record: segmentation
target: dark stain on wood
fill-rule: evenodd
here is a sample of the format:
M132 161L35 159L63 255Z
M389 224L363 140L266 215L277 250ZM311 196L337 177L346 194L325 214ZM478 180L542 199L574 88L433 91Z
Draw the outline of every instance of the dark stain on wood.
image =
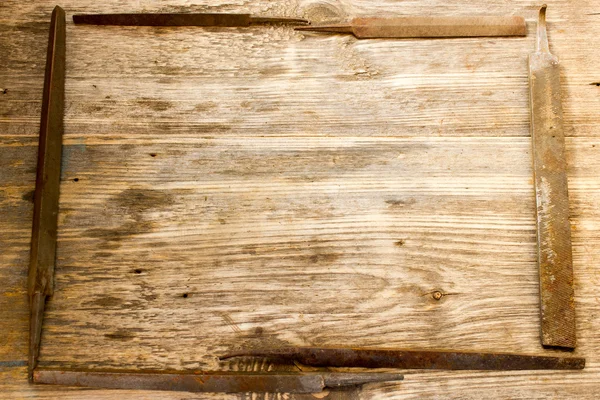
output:
M136 100L136 103L149 109L153 111L166 111L172 107L172 103L167 101L161 100L154 98L141 97Z
M174 83L175 81L175 79L170 77L163 77L159 79L158 79L157 83L161 84L165 84L170 85Z
M107 242L102 243L99 247L104 250L115 250L121 247L121 244L109 241L105 241Z
M106 334L103 336L109 339L116 340L127 341L132 340L134 339L136 335L130 331L129 330L121 329L123 330L118 330L112 333Z
M315 254L309 257L309 261L312 263L333 263L339 259L342 255L337 253L321 253L319 254Z
M21 196L22 200L32 203L33 203L34 200L35 190L30 190Z
M161 75L174 76L179 75L185 70L181 67L177 67L160 65L156 65L156 74L158 75L163 74ZM162 27L162 31L161 29L157 29L157 33L162 33L166 31L164 30L169 28L165 27Z
M404 246L405 242L405 240L404 239L400 239L396 241L395 240L394 244L396 247L400 247Z
M139 220L135 221L127 222L116 228L96 228L90 229L85 232L87 236L94 238L98 238L113 242L119 242L134 235L150 232L154 226L153 221L144 221Z
M274 105L263 105L261 106L256 108L255 111L255 112L260 113L273 112L281 110L278 107Z
M197 104L194 108L194 111L197 112L204 112L208 111L217 107L217 104L211 101L207 102L205 102Z
M241 253L243 254L256 255L257 253L256 245L248 245L243 247Z
M145 219L145 213L151 210L167 208L173 204L174 200L172 194L163 191L151 189L139 189L131 188L123 191L108 200L106 210L109 218L114 218L125 221L122 224L114 228L91 228L84 233L89 237L104 239L105 242L100 247L104 249L112 249L120 247L119 242L131 236L146 233L152 231L155 225L154 221Z
M141 294L141 296L146 302L150 302L156 300L158 297L158 295L154 294L152 290L147 288L143 288L143 290Z
M149 210L154 209L167 207L173 204L173 197L170 193L158 190L150 189L141 189L131 188L123 191L109 200L114 203L116 207L137 220L141 219L143 213Z
M269 77L272 76L283 75L289 72L289 68L287 68L281 65L276 65L278 66L267 67L260 70L259 69L259 74L263 76Z
M106 296L108 297L103 297L84 303L85 306L104 308L112 308L119 307L123 304L122 300L116 297L110 296Z
M106 111L111 112L115 109L117 102L114 100L108 99L104 98L105 99L95 102L91 102L88 104L84 104L80 105L83 112L88 113L97 113L101 111Z
M413 198L408 198L404 199L393 199L385 200L385 203L389 205L391 208L396 207L401 207L411 205L416 203L416 200Z
M136 148L136 145L130 144L123 144L119 146L119 149L124 151L128 151Z

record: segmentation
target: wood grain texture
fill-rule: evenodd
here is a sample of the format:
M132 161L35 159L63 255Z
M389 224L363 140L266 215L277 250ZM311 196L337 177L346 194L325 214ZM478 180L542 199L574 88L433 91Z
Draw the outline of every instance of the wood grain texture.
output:
M491 4L485 1L427 2L292 0L272 2L174 2L63 2L68 18L66 106L55 294L49 303L42 338L41 365L56 367L218 369L270 370L295 367L245 360L218 363L217 355L246 346L311 345L394 346L551 354L539 346L538 288L527 88L527 54L533 50L536 2L520 1ZM579 346L575 354L589 359L582 372L511 372L407 371L403 383L370 385L348 393L329 392L328 398L595 398L600 389L599 283L600 130L598 126L600 62L589 48L600 32L599 8L592 0L548 2L550 47L561 60ZM110 399L115 397L180 399L249 397L29 386L26 381L27 317L26 279L45 50L52 3L9 0L0 4L0 283L0 398ZM180 11L248 12L268 16L306 17L316 22L331 22L345 16L391 14L470 15L474 14L525 15L530 35L524 38L359 41L351 37L296 33L285 27L236 29L77 27L68 20L76 12ZM438 302L431 294L436 290L444 294Z

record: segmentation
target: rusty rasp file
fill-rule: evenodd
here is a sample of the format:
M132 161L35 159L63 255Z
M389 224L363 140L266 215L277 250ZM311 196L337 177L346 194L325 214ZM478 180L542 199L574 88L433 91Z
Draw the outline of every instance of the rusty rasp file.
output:
M571 238L564 135L561 99L559 63L557 57L550 53L547 37L545 17L546 9L545 5L540 8L537 35L536 51L529 56L529 77L534 185L535 185L538 258L540 285L541 340L543 347L555 347L567 349L574 349L576 345L576 332Z
M300 25L309 23L303 19L279 17L257 17L250 14L230 13L125 13L123 14L81 14L73 16L73 21L77 24L110 25L133 26L176 26L219 27L247 27L252 25L275 24L296 24Z
M255 357L265 357L280 361L291 362L296 361L302 364L315 367L370 368L434 369L455 370L572 370L584 369L585 364L585 358L544 356L504 353L492 353L438 350L396 349L305 347L286 347L284 348L272 348L241 351L220 356L220 360L236 357L250 356Z
M30 304L30 321L28 371L30 381L38 359L45 302L47 297L53 294L53 280L56 248L59 192L63 127L65 68L65 43L66 35L64 10L56 5L52 13L46 63L39 141L31 246L28 279L28 292Z
M406 16L389 18L375 17L356 17L346 24L322 25L314 25L294 28L300 31L311 31L331 33L347 33L352 34L359 39L378 38L426 38L471 37L514 36L525 36L527 31L524 18L520 16Z
M216 371L172 372L75 370L65 370L35 369L33 378L35 383L115 389L156 390L197 392L223 392L228 393L251 392L308 393L317 393L329 388L340 388L356 386L368 383L391 381L399 381L403 379L403 375L397 373L345 372L272 372Z

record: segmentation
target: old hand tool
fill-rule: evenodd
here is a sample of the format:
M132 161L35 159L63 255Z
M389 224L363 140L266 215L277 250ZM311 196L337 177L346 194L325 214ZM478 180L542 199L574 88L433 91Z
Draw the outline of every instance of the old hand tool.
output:
M373 38L426 38L459 37L511 36L526 36L526 26L524 18L519 16L488 16L472 17L468 16L462 17L458 16L452 17L420 16L411 17L402 17L385 18L375 17L369 17L353 18L349 24L329 25L315 25L295 28L296 30L335 33L349 33L360 39Z
M549 53L545 19L546 5L539 10L536 51L529 56L529 75L533 166L536 201L538 257L540 284L541 338L542 346L574 349L576 345L576 336L571 237L569 218L569 206L566 167L565 146L561 100L559 63L557 57Z
M278 23L293 24L308 24L307 20L303 19L274 17L256 17L249 14L225 13L127 13L123 14L87 14L73 15L73 22L80 24L109 25L140 26L184 26L219 27L247 27L253 25Z
M425 350L381 349L352 348L289 347L288 348L240 351L220 357L221 360L229 358L245 356L264 357L285 361L297 361L308 366L331 367L393 368L412 369L482 370L534 370L553 369L560 370L583 369L585 365L585 358L539 356L503 353L489 353Z
M58 215L59 189L61 170L65 74L65 46L66 28L64 10L57 6L52 13L46 63L42 105L34 205L32 233L28 279L28 291L30 306L30 322L28 370L30 380L38 359L45 303L47 297L53 294L54 283L53 278L55 261Z
M355 373L305 372L249 372L201 371L192 373L170 372L111 371L79 370L61 370L39 369L34 372L34 383L118 389L159 390L199 392L271 392L294 393L315 393L320 392L327 388L337 388L361 385L367 383L403 380L403 375L395 373Z

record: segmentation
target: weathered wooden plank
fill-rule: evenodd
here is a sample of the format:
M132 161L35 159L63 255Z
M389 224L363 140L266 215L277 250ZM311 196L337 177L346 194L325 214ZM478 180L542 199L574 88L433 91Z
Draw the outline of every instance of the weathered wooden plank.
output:
M345 197L356 198L366 197L367 207L373 195L387 194L386 184L392 187L398 181L402 181L402 192L411 193L411 197L406 198L401 196L385 200L386 196L378 200L401 216L400 222L394 217L392 223L379 227L380 223L375 224L378 230L371 232L366 229L372 221L367 218L339 222L345 222L351 232L355 230L355 224L365 224L361 231L373 248L371 252L354 252L349 260L354 263L361 254L375 255L388 246L401 244L388 240L381 240L381 233L395 223L404 228L407 232L387 232L403 238L397 240L403 242L402 247L415 247L417 254L422 253L420 258L430 259L437 263L441 259L446 259L444 244L444 237L453 237L450 258L459 270L473 256L478 259L487 252L494 252L495 247L502 247L512 242L525 241L526 255L513 255L515 260L533 259L531 252L533 236L532 223L530 183L528 181L527 140L481 139L475 144L473 140L457 139L422 139L416 143L412 140L399 141L395 140L356 140L352 143L335 139L287 139L282 143L265 139L260 143L255 143L251 146L244 146L233 140L212 140L212 146L206 146L206 140L197 140L191 144L179 145L176 150L170 153L153 153L145 146L129 146L123 153L128 163L141 163L145 175L156 176L156 180L149 180L148 184L155 185L159 182L172 182L166 185L171 187L174 180L181 180L184 187L175 186L174 193L183 199L182 204L203 204L204 197L195 192L209 184L206 193L211 193L212 209L215 203L214 194L224 196L216 204L235 203L235 198L248 193L248 184L255 191L243 207L260 208L257 201L269 196L279 203L284 212L269 219L273 222L281 218L288 219L292 216L292 222L306 218L313 218L317 229L321 223L326 225L320 232L330 236L324 243L310 250L305 246L308 244L302 231L294 235L294 229L286 228L291 240L276 241L272 239L273 233L277 234L280 228L272 224L250 235L243 230L256 222L252 218L236 221L233 228L228 228L221 233L217 230L210 229L206 238L194 233L198 220L194 220L194 212L174 207L172 209L186 214L178 218L169 217L164 223L167 228L160 236L162 248L172 243L170 249L157 249L154 245L157 239L142 230L130 232L118 227L111 232L108 221L121 220L127 213L126 206L133 209L137 206L141 216L150 209L149 203L164 202L165 198L158 190L124 190L130 197L119 195L118 189L112 199L123 202L115 207L106 201L106 196L95 197L106 186L106 182L125 180L125 185L139 181L140 173L119 162L105 164L104 175L94 174L93 166L110 157L116 146L88 144L85 150L81 151L81 145L71 143L67 145L68 162L65 168L66 175L63 181L63 223L68 218L70 222L61 227L66 245L75 245L71 260L62 260L61 263L75 263L66 271L84 268L88 277L95 267L78 260L82 253L91 255L90 264L99 264L98 275L106 277L107 273L100 268L104 266L112 267L117 275L112 277L115 284L107 283L108 288L115 288L118 296L124 292L136 293L129 288L120 286L118 281L124 276L136 273L135 268L141 260L146 262L152 269L161 264L162 260L172 260L176 262L165 262L164 273L171 277L180 272L181 264L191 260L181 259L180 252L184 249L189 249L195 259L192 268L196 265L212 258L224 257L225 267L229 261L246 266L254 260L268 261L273 252L278 259L282 259L296 271L301 271L304 266L333 261L337 256L322 252L337 242L339 247L345 249L348 234L338 228L331 234L333 222L340 219L340 215L333 211L324 217L317 212L308 212L303 203L312 198L319 197L321 186L312 187L314 183L321 180L322 160L330 159L331 174L343 176L349 182L353 179L362 175L367 177L380 176L373 188L373 182L369 181L361 191L356 191L357 185L348 185L350 190L342 188L336 190L336 197L343 197L345 191L350 191ZM517 231L522 230L522 234L512 233L497 236L495 241L487 243L479 237L489 235L488 229L492 228L496 234L505 227L497 226L497 218L491 217L489 211L507 210L510 216L507 220L514 221L519 218L524 219ZM571 171L571 176L581 179L581 183L572 183L574 197L579 193L584 193L589 197L590 190L598 190L597 184L586 177L592 177L596 168L595 164L575 163L578 167L576 171ZM283 173L288 179L287 184L308 187L308 193L294 196L295 203L285 204L285 192L277 191L271 193L269 189L277 186L260 184L265 180L268 181ZM475 194L469 194L467 190L460 185L467 179L464 175L476 176L485 183L486 190L478 190L476 183L471 189ZM595 140L591 139L579 145L573 146L582 154L597 154ZM203 160L205 170L203 176L193 176L188 180L180 179L195 170L198 160ZM496 159L485 163L475 155L483 152L492 153L498 149L503 151L495 155ZM94 208L104 208L108 204L107 215L101 220L103 228L96 228L99 222L94 213ZM281 274L282 278L281 286L292 286L305 283L296 279L290 279L289 274ZM235 293L240 291L235 285L241 286L248 277L244 274L233 275ZM190 227L178 227L171 231L168 225L177 220L188 220ZM260 293L250 295L251 304L260 305L266 296ZM500 188L501 192L514 192L512 198L497 198L494 202L493 197L499 197L494 187ZM219 266L218 271L212 270L211 284L217 285L222 272ZM396 260L392 259L381 265L377 265L376 272L380 272L385 268L393 267ZM230 217L227 212L219 214L224 218L213 215L214 224L223 225L221 219L226 220ZM103 304L105 298L119 302L118 297L108 295L101 290L99 304ZM597 209L590 204L579 211L597 215ZM285 214L285 208L297 208L304 211L299 216L292 213ZM160 292L157 297L178 299L179 292L172 296L167 292ZM392 175L397 169L407 175L412 175L412 180ZM530 312L533 322L536 308L531 304L522 306ZM434 161L443 155L451 162L444 165ZM430 213L432 209L444 213L445 217L432 217ZM456 239L456 230L465 237L467 245L459 243L464 242ZM348 273L343 268L340 274L334 267L332 273L337 273L342 277L341 282L345 282L344 276ZM535 295L535 279L527 290L530 295ZM119 335L109 331L107 338L123 340ZM367 163L362 156L366 151L374 156ZM282 167L279 171L273 171L270 167L275 161ZM172 164L178 159L177 169L165 168L165 164ZM326 280L325 289L327 284L340 284L339 280L331 279ZM232 240L232 234L237 231L244 238ZM281 291L274 290L270 299L280 297ZM137 293L132 299L130 303L140 305ZM336 200L326 196L325 201L336 205ZM170 234L175 236L177 241L165 241ZM228 166L239 170L229 170L223 175L222 170ZM233 201L227 200L222 191L234 197ZM271 267L262 272L267 276L273 273ZM249 176L264 176L263 180L249 179ZM254 166L252 171L244 171L244 165ZM76 291L85 292L85 286L76 286ZM448 273L452 268L448 267L443 272L437 271L440 275ZM196 297L206 295L201 293L193 293L189 298ZM483 218L475 223L478 213L483 213ZM420 294L426 294L432 288L423 288ZM242 186L246 188L231 190L231 186ZM461 256L456 254L460 247L465 253ZM429 249L420 249L424 243L429 244ZM85 162L88 157L82 157L82 153L89 155L89 164ZM522 209L514 208L515 203L523 205ZM378 172L364 173L374 167ZM126 236L134 233L133 242ZM71 304L69 299L66 310L70 310ZM231 253L228 249L242 249ZM148 259L148 250L154 255ZM408 235L412 239L407 239L406 233L415 231ZM515 290L523 290L522 286L517 286ZM451 184L439 185L449 180ZM430 297L425 296L425 301L431 301ZM396 159L396 163L384 162ZM296 194L303 191L290 190ZM86 239L93 243L85 245ZM325 194L330 192L325 185ZM361 206L360 200L353 203ZM216 294L212 289L208 295ZM182 237L178 230L185 232ZM315 274L307 274L311 279ZM489 292L489 288L484 288L484 292ZM156 294L148 294L151 299ZM458 213L453 219L449 216ZM150 286L161 286L154 284L146 284ZM161 276L163 272L159 272L157 278ZM110 311L115 307L106 307ZM73 204L75 209L68 209ZM375 239L368 237L374 234ZM158 217L154 222L162 220ZM93 307L94 313L99 311ZM181 171L174 175L175 170ZM535 331L534 323L531 330ZM307 302L305 298L298 299ZM73 336L67 336L70 341ZM464 209L469 210L465 215ZM127 297L123 302L128 303ZM135 215L132 222L136 222ZM199 237L201 243L197 244ZM311 179L305 178L312 175ZM170 187L166 191L174 189Z
M294 344L367 344L539 352L532 185L530 178L526 75L526 55L533 47L533 36L512 40L359 41L341 36L299 35L284 27L230 31L80 27L69 24L65 158L59 251L60 294L50 305L41 358L48 365L69 366L271 368L267 365L217 364L215 354L232 346ZM411 372L401 385L367 385L360 395L365 398L483 398L594 398L598 385L598 302L596 297L600 215L598 123L600 62L588 48L600 31L595 0L549 1L549 33L553 52L561 58L565 120L567 139L580 355L589 357L584 372L485 373ZM27 386L25 368L27 311L25 288L31 221L31 203L46 41L49 16L55 3L4 1L0 7L0 90L0 127L0 282L0 398L82 398L82 390ZM532 23L538 3L494 4L481 0L451 2L325 1L232 2L225 4L176 0L168 3L64 2L67 12L185 11L245 11L265 15L305 16L315 21L334 20L338 15L377 14L523 14ZM131 398L199 398L188 394L126 392ZM85 398L114 398L124 392L87 390ZM432 289L446 293L439 302L430 297Z
M63 184L56 294L48 309L44 364L117 366L135 357L137 365L149 368L217 367L214 355L238 345L333 345L341 340L354 345L439 347L440 341L449 347L491 349L499 343L516 351L537 351L537 287L533 199L527 139L290 139L254 139L251 145L245 140L211 139L170 146L165 153L142 145L123 148L124 162L113 159L113 145L70 145ZM595 166L589 164L574 174L588 190ZM90 359L81 339L94 349L105 348L99 357ZM430 294L437 290L449 295L437 303ZM596 152L588 141L580 151ZM575 179L572 190L576 200L579 187Z
M71 26L73 32L66 99L72 98L66 123L79 133L86 132L91 128L107 134L107 124L120 125L124 131L141 130L150 133L176 130L235 135L242 129L246 134L269 135L357 135L409 136L414 135L490 135L527 136L526 55L533 45L533 36L499 41L495 39L471 39L416 41L360 41L344 36L324 36L295 33L289 28L214 30L182 29L102 27ZM573 108L565 107L567 135L595 135L593 107L581 108L579 99L591 97L598 105L593 73L580 70L581 56L571 59L561 57L564 68L565 97L574 95ZM553 47L573 46L572 36L564 30L553 33ZM128 127L127 120L151 117L155 123ZM35 125L38 112L34 98L30 115L22 121ZM5 115L11 115L24 105L6 101ZM14 54L26 63L37 56L21 50ZM12 59L16 76L29 72ZM144 46L144 52L130 52L131 47ZM571 17L566 23L576 24L581 17ZM328 86L337 96L321 90ZM360 129L368 123L370 130ZM442 60L432 55L443 54ZM84 75L86 79L75 84Z

